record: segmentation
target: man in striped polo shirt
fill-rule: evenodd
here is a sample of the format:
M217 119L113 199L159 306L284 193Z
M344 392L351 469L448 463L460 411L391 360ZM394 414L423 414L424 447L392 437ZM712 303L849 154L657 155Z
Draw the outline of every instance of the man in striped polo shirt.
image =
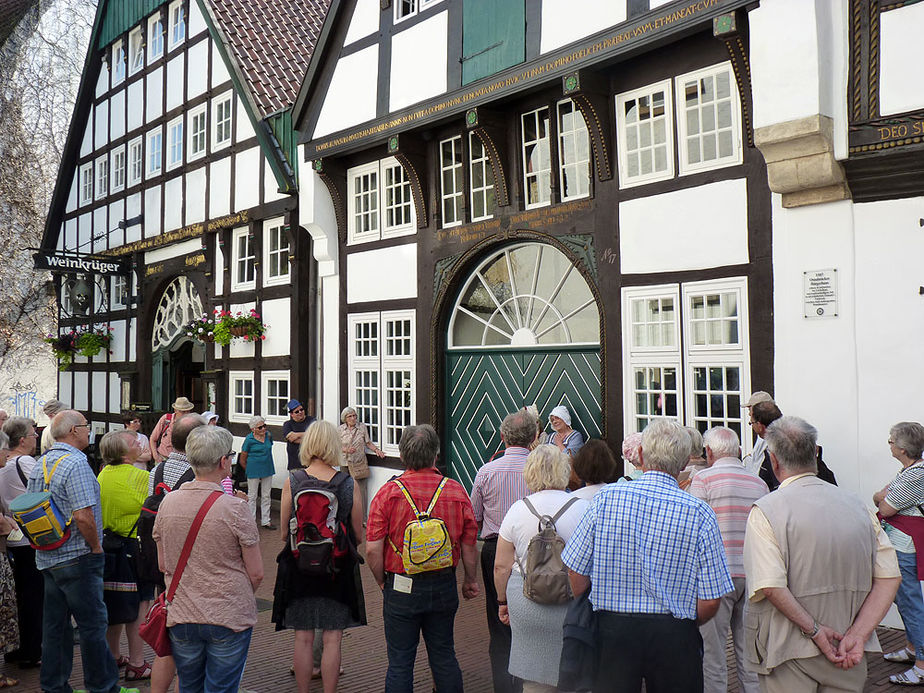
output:
M732 630L740 690L744 693L759 693L758 674L747 669L745 649L744 612L747 597L743 557L743 547L747 520L752 504L770 491L767 484L755 473L746 469L740 458L740 442L736 432L726 427L714 427L704 434L705 453L708 467L694 476L689 492L707 502L716 514L734 587L733 591L721 598L718 611L712 620L700 626L704 651L703 667L704 693L724 693L727 689L727 671L725 645L730 625Z
M481 555L481 565L485 589L486 612L490 638L489 651L495 693L510 693L521 690L521 685L508 672L511 637L510 627L500 622L498 615L498 597L494 588L493 570L499 529L507 512L516 501L526 497L528 492L523 474L524 465L531 444L536 440L538 432L536 418L524 409L506 416L500 427L501 437L506 449L504 455L482 466L474 479L471 497L475 517L483 543ZM505 595L501 595L501 601L506 603Z

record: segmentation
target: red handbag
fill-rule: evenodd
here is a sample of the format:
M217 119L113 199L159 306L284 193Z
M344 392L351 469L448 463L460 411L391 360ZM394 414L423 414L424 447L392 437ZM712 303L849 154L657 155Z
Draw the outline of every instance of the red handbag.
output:
M160 594L152 605L143 624L139 626L139 634L142 639L151 646L157 656L163 657L172 655L172 649L167 628L167 610L174 597L180 579L185 568L195 540L204 519L210 508L224 494L218 491L213 491L200 508L191 526L182 550L168 590Z

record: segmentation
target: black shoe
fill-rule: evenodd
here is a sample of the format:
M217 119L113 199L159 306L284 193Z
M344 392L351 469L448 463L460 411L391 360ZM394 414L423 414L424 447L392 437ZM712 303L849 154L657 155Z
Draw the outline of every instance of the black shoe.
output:
M20 649L16 649L8 652L4 654L4 658L5 662L16 662L20 661L24 657Z

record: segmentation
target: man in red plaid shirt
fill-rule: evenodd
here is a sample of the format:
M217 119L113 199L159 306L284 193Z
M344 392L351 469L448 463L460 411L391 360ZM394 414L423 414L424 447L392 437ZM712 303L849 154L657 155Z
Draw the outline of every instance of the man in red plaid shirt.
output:
M416 517L397 483L389 481L377 493L370 506L366 537L367 562L378 584L383 590L383 616L389 664L385 685L385 693L410 693L413 689L413 670L421 631L426 644L435 687L441 693L462 693L462 677L454 649L454 619L459 603L455 570L461 558L464 571L462 594L465 599L478 597L476 539L478 530L470 500L460 483L448 479L430 515L445 522L452 546L453 566L406 576L400 552L403 546L405 526ZM431 425L406 427L400 439L399 452L407 471L399 477L421 512L425 511L443 477L435 467L439 451L439 438Z

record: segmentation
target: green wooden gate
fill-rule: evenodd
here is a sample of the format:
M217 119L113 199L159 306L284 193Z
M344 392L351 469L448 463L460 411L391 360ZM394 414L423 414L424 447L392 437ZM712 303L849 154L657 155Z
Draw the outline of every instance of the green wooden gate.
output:
M447 389L448 399L447 444L448 466L452 477L460 481L469 491L478 469L502 447L499 431L500 423L507 414L529 404L536 404L546 422L549 411L558 404L566 404L572 415L572 426L587 438L600 437L602 424L601 408L600 347L571 348L567 347L541 348L534 347L522 350L452 350L447 352Z

